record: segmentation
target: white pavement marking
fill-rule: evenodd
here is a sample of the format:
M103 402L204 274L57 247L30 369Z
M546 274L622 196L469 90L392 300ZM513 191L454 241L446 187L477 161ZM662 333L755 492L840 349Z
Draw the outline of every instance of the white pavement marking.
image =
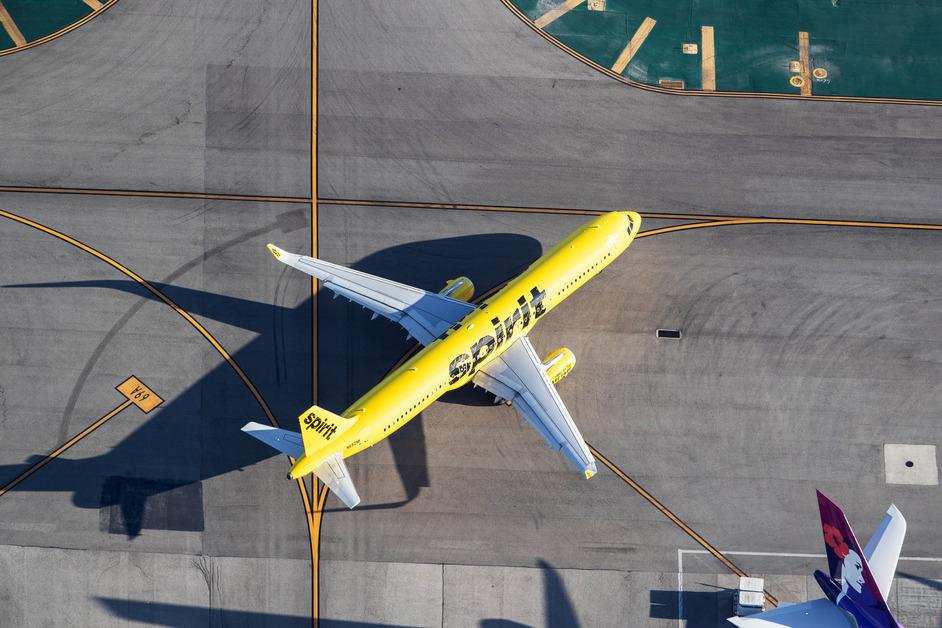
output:
M711 554L707 550L699 549L677 549L677 559L678 571L677 575L678 589L677 605L678 613L678 628L684 628L683 603L683 554ZM728 555L794 558L811 558L826 559L826 554L749 551L732 551L720 550L721 554ZM925 562L937 562L942 563L942 557L912 557L900 556L898 561Z

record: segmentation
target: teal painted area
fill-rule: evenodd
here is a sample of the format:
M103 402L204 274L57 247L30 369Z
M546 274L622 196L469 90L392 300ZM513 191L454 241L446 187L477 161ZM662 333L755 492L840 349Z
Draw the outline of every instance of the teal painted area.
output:
M632 35L647 15L658 22L623 75L639 82L657 86L660 79L683 79L686 89L701 89L701 58L702 46L701 25L714 26L717 91L799 94L800 89L789 84L789 62L799 60L798 31L810 32L811 67L827 69L827 79L812 79L812 92L817 95L942 100L942 3L933 0L840 0L835 7L830 0L607 0L605 12L589 11L585 2L546 27L545 31L573 50L606 67L611 66ZM560 3L558 0L511 0L533 21ZM695 55L682 54L682 43L696 43L701 51Z
M66 27L91 13L92 9L81 0L2 0L5 7L28 43L56 32ZM13 47L13 42L7 37L0 44L0 49Z
M6 31L0 26L0 50L13 47L14 43L11 38L7 35Z

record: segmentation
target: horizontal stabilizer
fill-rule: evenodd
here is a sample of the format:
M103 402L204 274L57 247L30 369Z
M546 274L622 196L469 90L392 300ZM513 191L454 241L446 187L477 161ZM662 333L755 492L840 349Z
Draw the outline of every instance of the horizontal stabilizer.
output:
M781 607L746 617L732 617L728 619L730 623L741 628L851 628L848 620L843 612L827 599L820 598L809 602Z
M304 453L301 434L253 422L243 425L242 430L273 448L295 459L299 459Z
M329 490L335 494L347 506L352 509L360 502L360 498L341 454L337 453L328 458L315 469L314 474L328 486Z

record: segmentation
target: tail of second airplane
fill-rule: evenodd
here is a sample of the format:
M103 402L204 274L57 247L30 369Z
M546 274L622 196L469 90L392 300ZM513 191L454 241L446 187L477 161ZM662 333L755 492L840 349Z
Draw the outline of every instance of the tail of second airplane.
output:
M299 416L301 434L252 422L245 425L242 430L296 460L288 474L289 478L297 479L313 472L336 495L351 509L361 501L353 483L341 452L325 452L338 436L345 432L355 423L357 419L339 416L315 405L310 408Z
M828 598L855 618L860 627L870 626L880 628L900 626L887 606L886 601L893 579L906 530L906 521L895 505L891 505L879 526L867 544L866 548L862 550L841 508L818 490L817 495L828 562L829 575L817 570L815 576Z
M841 508L819 491L817 495L829 569L828 573L818 570L813 573L828 599L817 599L794 605L787 605L749 616L728 618L731 623L742 628L844 628L854 625L858 628L903 628L893 616L886 603L893 580L906 529L906 522L899 510L891 504L880 524L862 551Z

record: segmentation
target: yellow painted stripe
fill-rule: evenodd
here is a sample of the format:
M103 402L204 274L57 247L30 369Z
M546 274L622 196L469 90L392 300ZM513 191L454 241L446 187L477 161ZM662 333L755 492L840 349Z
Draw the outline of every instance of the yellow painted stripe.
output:
M657 22L650 17L646 17L629 41L612 66L612 71L618 74L622 73L643 44L645 40Z
M318 176L317 169L318 145L317 141L318 119L318 0L311 0L311 138L310 150L311 170L310 191L311 213L311 257L318 258L318 221L317 190ZM312 493L318 495L318 502L312 513L303 479L299 480L306 507L312 561L311 566L311 611L313 628L319 628L319 554L320 530L323 517L323 507L328 490L326 485L321 486L320 480L312 475ZM312 405L316 405L318 401L318 305L317 301L318 281L313 275L310 280L311 292L311 359L312 387L311 391Z
M803 96L812 96L811 81L810 56L810 40L809 33L803 31L798 33L799 57L801 68L800 75L803 80L803 84L800 88L800 94Z
M18 28L5 6L0 1L0 21L3 25L5 30L18 48L26 45L27 41Z
M535 26L540 29L544 28L563 15L586 0L566 0L562 4L544 14L534 22Z
M312 562L312 610L313 628L317 628L319 624L319 553L320 537L324 514L324 506L328 492L328 487L315 479L313 490L320 486L320 491L316 491L317 501L312 513L309 509L309 534L311 542Z
M84 0L82 1L94 11L100 10L103 6L103 4L97 0Z
M923 230L942 230L942 224L868 221L851 221L824 219L809 219L766 217L758 218L708 214L682 214L649 212L639 211L643 217L658 219L705 220L717 222L696 224L719 226L719 224L741 224L749 222L814 225ZM429 209L463 210L472 211L597 216L610 210L600 210L487 205L452 203L438 203L402 201L345 199L320 199L319 203L347 206L375 206ZM691 228L691 225L679 225L683 228ZM642 236L649 231L639 233L638 238ZM615 211L624 211L628 208L620 208Z
M0 217L4 217L57 238L99 259L136 282L180 315L202 336L206 339L228 364L253 396L271 425L278 427L279 423L257 389L241 368L226 350L204 326L157 288L117 261L89 246L67 235L39 223L4 210L0 210ZM307 517L309 534L313 533L314 525L307 491L302 478L297 481ZM310 539L313 547L314 540Z
M118 196L156 198L199 199L210 200L298 203L303 204L310 203L310 198L304 197L263 196L249 195L162 191L128 190L84 188L33 187L27 186L0 186L0 192L25 193L66 194L101 196Z
M715 53L714 38L714 26L701 26L701 80L702 89L706 91L715 91L716 87Z
M747 573L736 565L695 531L650 493L639 484L610 461L593 447L587 443L592 454L616 475L633 489L643 498L651 504L701 546L716 558L734 573L740 576L747 576ZM768 592L764 591L765 598L772 606L778 606L778 599Z
M0 489L0 497L35 473L43 467L100 427L109 420L131 405L132 401L128 399L97 420L80 432L71 438L45 457L30 467Z

